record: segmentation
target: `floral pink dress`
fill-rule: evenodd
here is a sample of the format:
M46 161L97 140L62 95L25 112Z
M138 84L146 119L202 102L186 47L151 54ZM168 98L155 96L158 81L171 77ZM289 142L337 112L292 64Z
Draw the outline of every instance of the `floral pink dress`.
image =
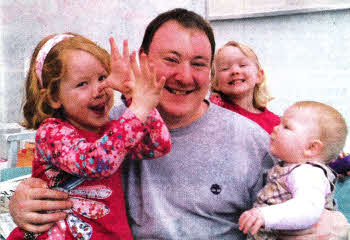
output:
M64 223L59 223L48 232L35 237L39 239L79 239L83 240L94 239L133 239L127 221L121 179L121 165L124 159L133 160L150 159L162 156L170 152L171 147L170 134L156 109L152 112L145 123L141 122L128 108L119 119L110 121L99 134L78 130L67 121L55 118L46 119L41 125L36 134L36 150L32 176L46 180L51 188L59 187L70 195L70 199L73 203L73 207ZM17 229L11 233L9 239L23 239L24 231ZM72 178L82 179L76 186L68 187ZM64 238L60 236L63 231Z

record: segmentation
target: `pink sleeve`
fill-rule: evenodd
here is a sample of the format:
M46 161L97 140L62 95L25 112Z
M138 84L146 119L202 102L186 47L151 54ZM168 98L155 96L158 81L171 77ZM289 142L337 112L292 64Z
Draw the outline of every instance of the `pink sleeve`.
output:
M72 125L59 119L49 119L44 122L37 131L36 138L36 145L38 153L42 159L50 164L55 166L66 172L76 175L93 178L102 178L107 177L116 172L128 152L144 138L146 130L145 126L128 108L119 119L108 123L108 127L101 138L94 142L89 142L84 138L81 137Z
M151 159L160 157L165 155L170 152L171 148L171 139L169 131L159 113L155 108L148 117L145 123L146 128L147 132L142 140L133 148L127 158L133 160L137 159L141 160L142 159Z

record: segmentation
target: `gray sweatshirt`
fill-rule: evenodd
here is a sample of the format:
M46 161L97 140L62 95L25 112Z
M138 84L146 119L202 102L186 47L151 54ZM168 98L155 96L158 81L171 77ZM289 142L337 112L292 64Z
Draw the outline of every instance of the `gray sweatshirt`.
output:
M257 193L263 186L263 176L273 165L273 161L268 152L269 148L269 136L263 129L254 122L240 115L217 106L212 103L205 115L191 125L177 129L171 130L172 144L172 150L170 154L158 159L126 162L124 170L124 189L129 220L135 239L245 239L245 235L238 230L238 220L241 213L252 207ZM123 105L113 109L110 115L112 119L118 118L124 110Z

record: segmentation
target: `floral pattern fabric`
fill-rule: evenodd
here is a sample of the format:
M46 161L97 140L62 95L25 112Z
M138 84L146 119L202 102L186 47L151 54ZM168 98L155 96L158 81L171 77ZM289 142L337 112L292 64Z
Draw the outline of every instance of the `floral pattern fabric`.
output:
M150 114L145 123L141 122L128 108L119 119L110 121L100 133L92 133L77 129L65 120L54 118L46 119L37 131L36 138L36 148L35 159L33 163L33 177L39 177L47 181L50 188L59 188L68 193L73 206L68 212L65 224L59 223L48 232L37 236L37 239L77 239L81 240L94 239L133 239L127 221L121 181L121 165L124 159L133 160L150 159L159 157L168 153L171 148L170 134L163 121L156 109ZM70 188L65 185L74 176L85 179ZM23 239L24 232L20 230L10 235L10 239Z

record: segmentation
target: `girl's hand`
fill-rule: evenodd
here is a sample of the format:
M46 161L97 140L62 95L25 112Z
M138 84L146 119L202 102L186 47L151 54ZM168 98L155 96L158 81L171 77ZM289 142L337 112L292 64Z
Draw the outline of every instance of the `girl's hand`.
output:
M10 213L15 223L21 228L29 232L38 233L49 230L57 221L65 219L66 213L62 212L48 213L42 211L68 209L72 207L72 203L66 199L69 197L66 193L46 188L46 182L40 179L34 178L28 178L19 184L14 194L11 198L9 204ZM43 199L51 199L49 200L41 200Z
M261 227L265 225L264 217L263 216L261 212L258 208L253 208L249 210L244 212L240 217L239 220L239 230L243 231L246 234L250 231L252 235L256 234Z
M140 67L138 65L136 59L136 54L137 53L133 52L130 58L131 67L132 71L131 80L132 84L129 85L132 86L132 102L129 108L141 121L145 121L150 112L158 105L160 98L161 93L165 83L165 77L161 77L158 81L157 79L156 72L154 66L150 65L146 54L142 53L139 56Z
M107 78L102 82L99 88L99 91L109 87L122 93L127 96L129 96L131 92L131 87L132 83L130 81L130 76L131 72L129 54L128 41L126 40L123 41L123 57L120 53L113 37L110 37L109 42L110 42L111 52L110 65L111 63L111 72Z

